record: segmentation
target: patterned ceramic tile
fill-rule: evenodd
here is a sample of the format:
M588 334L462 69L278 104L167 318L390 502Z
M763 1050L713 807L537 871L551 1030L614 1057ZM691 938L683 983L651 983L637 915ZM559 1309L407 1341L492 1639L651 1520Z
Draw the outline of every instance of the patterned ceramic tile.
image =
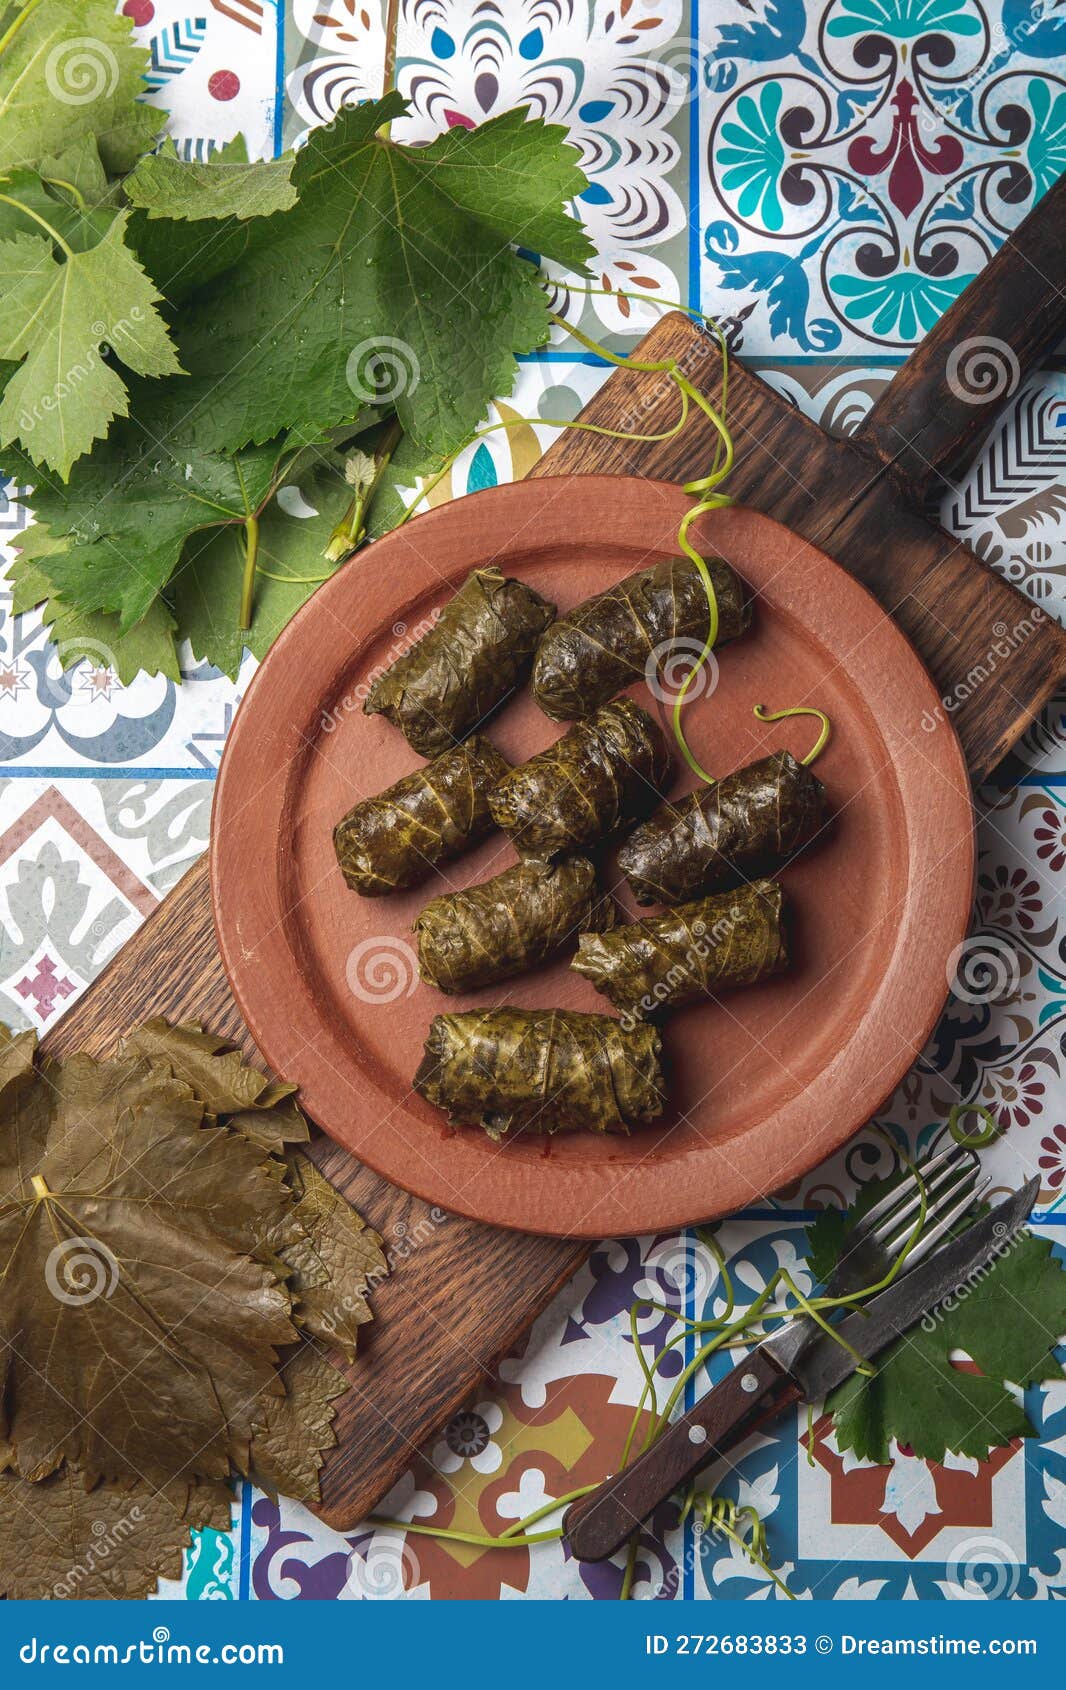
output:
M225 142L243 133L253 154L268 156L275 150L281 126L281 100L274 73L283 47L284 18L278 18L280 0L196 0L127 0L118 8L133 19L139 39L150 49L149 101L172 114L169 129L187 156L201 156L210 143Z
M1066 15L1044 1L922 0L832 0L820 6L789 0L755 11L736 0L705 8L700 100L701 240L703 305L714 312L751 304L747 347L774 354L906 349L922 337L1066 165L1064 146Z

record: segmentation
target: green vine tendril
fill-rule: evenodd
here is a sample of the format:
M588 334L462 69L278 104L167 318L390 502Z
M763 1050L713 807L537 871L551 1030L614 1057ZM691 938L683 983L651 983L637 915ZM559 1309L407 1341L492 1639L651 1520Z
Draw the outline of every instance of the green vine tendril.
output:
M677 387L681 409L673 426L659 433L636 433L572 419L515 417L485 425L472 432L462 444L446 456L440 468L423 485L403 509L395 527L408 522L424 499L447 477L460 455L471 445L493 433L519 427L539 426L565 428L638 444L660 444L676 438L685 428L693 406L706 416L716 431L715 453L710 472L685 484L684 492L696 501L680 521L677 538L679 549L697 567L708 601L708 632L702 648L682 684L673 707L673 733L685 762L702 781L712 785L715 778L703 768L688 746L682 723L682 712L692 686L718 639L719 621L717 598L706 562L689 537L691 527L701 516L732 503L729 495L719 489L734 465L734 446L725 418L728 395L728 346L719 325L699 312L693 313L711 325L718 337L722 358L721 411L687 378L676 359L642 360L610 351L552 311L548 316L590 352L610 364L645 374L665 374ZM588 289L581 292L646 299L672 309L674 303L645 295L622 295L619 291Z
M999 1137L1002 1129L998 1121L985 1106L974 1103L969 1104L957 1103L951 1106L946 1120L947 1130L956 1143L966 1148L977 1149L985 1147ZM979 1117L984 1123L983 1128L976 1133L968 1134L962 1130L959 1124L959 1116L971 1113Z
M761 703L753 706L753 713L760 722L772 723L793 717L810 716L820 720L821 730L813 748L799 761L805 766L811 765L823 751L829 739L831 732L830 720L826 713L814 707L794 707L769 713Z
M722 1249L711 1231L697 1228L697 1238L711 1254L718 1271L717 1291L725 1307L711 1320L692 1320L656 1299L639 1299L629 1309L630 1335L643 1378L643 1388L628 1429L619 1464L622 1469L632 1460L639 1427L650 1404L648 1421L638 1454L651 1447L666 1429L689 1380L722 1349L748 1348L768 1337L775 1326L803 1314L814 1320L825 1333L845 1348L863 1375L871 1377L877 1370L860 1356L825 1318L827 1311L857 1307L892 1284L925 1227L928 1194L919 1168L893 1145L903 1167L916 1179L920 1207L909 1235L882 1279L846 1297L805 1296L787 1269L778 1268L744 1312L738 1314L735 1286ZM770 1565L765 1526L755 1510L699 1490L693 1481L682 1502L679 1524L694 1514L703 1528L730 1539L790 1600L794 1596ZM496 1536L372 1516L367 1525L448 1540L486 1549L527 1548L564 1537L561 1525L538 1532L531 1529L600 1487L590 1483L546 1503ZM657 1399L656 1376L663 1363L689 1333L707 1339L678 1376L661 1410ZM656 1312L671 1317L680 1327L650 1362L642 1352L640 1319ZM629 1544L620 1596L628 1600L635 1578L640 1533L635 1532ZM813 1459L813 1422L808 1415L808 1460ZM792 1301L776 1301L782 1289Z

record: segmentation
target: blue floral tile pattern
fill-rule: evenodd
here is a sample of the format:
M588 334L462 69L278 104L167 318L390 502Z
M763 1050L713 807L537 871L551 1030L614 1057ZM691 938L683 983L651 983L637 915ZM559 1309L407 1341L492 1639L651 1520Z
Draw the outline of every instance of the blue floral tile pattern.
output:
M1066 9L1047 0L611 0L401 0L398 80L412 107L397 133L412 142L522 104L568 128L591 184L578 207L598 247L593 324L625 347L659 315L658 306L620 298L620 288L721 313L737 346L789 400L830 430L854 429L899 363L1066 166ZM181 1582L159 1592L191 1599L615 1599L622 1566L578 1567L560 1545L493 1553L404 1533L407 1519L495 1531L616 1465L650 1362L677 1325L721 1309L722 1285L707 1246L688 1233L604 1243L499 1371L497 1387L443 1429L381 1506L400 1526L333 1534L299 1506L238 1487L231 1534L199 1533ZM0 1016L18 1026L50 1027L206 845L213 774L244 685L192 665L180 688L155 678L119 686L105 652L64 677L35 616L14 617L0 589ZM716 1229L740 1296L755 1297L779 1265L802 1275L805 1221L823 1203L850 1204L859 1188L935 1138L952 1103L987 1106L1006 1130L983 1157L995 1187L1040 1174L1040 1226L1066 1245L1066 1080L1066 699L1026 735L1002 780L979 795L979 867L973 934L956 962L948 1005L927 1049L870 1129L776 1201ZM936 1466L895 1445L884 1467L840 1453L825 1417L815 1416L811 1449L796 1417L766 1427L721 1487L765 1519L773 1568L799 1596L1064 1599L1066 1580L1066 1385L1029 1391L1026 1407L1041 1436L981 1464L953 1457ZM208 0L194 11L175 0L123 0L154 56L152 100L172 111L171 128L189 157L243 129L264 153L379 89L384 48L381 0ZM1023 590L1037 611L1066 619L1066 379L1059 360L1011 393L982 456L943 498L940 520ZM641 1539L635 1595L655 1599L778 1600L779 1592L733 1545L664 1513ZM516 392L496 408L501 419L572 417L604 377L561 339L522 367ZM525 474L556 432L537 419L468 449L431 498L448 499ZM14 541L27 516L12 486L0 486L0 542ZM689 1338L663 1366L661 1397L694 1352ZM628 1316L641 1297L662 1307Z
M864 343L903 350L918 342L1066 165L1066 16L1043 0L997 5L974 0L832 0L818 7L785 0L757 18L737 0L705 9L709 42L701 62L700 145L705 190L701 231L703 304L709 310L735 310L737 293L752 307L746 346L761 353L858 352Z

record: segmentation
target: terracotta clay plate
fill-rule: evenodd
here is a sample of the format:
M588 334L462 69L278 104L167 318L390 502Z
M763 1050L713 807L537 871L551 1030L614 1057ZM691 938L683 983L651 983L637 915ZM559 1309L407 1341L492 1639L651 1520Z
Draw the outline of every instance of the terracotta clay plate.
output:
M422 887L391 898L363 899L346 888L332 852L332 826L355 801L380 790L421 763L394 727L360 711L369 672L399 656L472 568L495 563L566 608L676 549L676 526L690 503L676 486L628 478L579 476L507 485L440 507L386 538L323 586L284 631L252 683L230 735L217 788L212 830L212 877L218 940L236 999L268 1063L300 1087L303 1104L323 1129L382 1175L441 1207L506 1227L590 1237L653 1231L717 1216L788 1185L839 1146L885 1101L921 1049L946 996L951 954L966 934L975 861L969 784L960 748L919 659L871 596L831 560L770 519L739 507L708 515L696 543L728 559L758 595L752 633L719 653L717 685L687 708L688 737L704 766L722 774L784 744L801 756L817 731L810 718L763 726L751 712L813 702L830 713L835 733L818 766L836 813L829 831L783 873L796 912L793 971L777 980L678 1012L663 1026L672 1108L662 1122L631 1137L582 1134L494 1145L479 1129L455 1129L409 1088L433 1014L493 1002L607 1011L607 1003L563 961L468 998L448 998L419 983L409 929L424 901L444 889L484 879L515 860L509 841L497 833ZM490 725L495 743L515 762L546 746L562 732L522 693ZM669 730L669 708L634 688ZM695 783L678 774L675 793Z

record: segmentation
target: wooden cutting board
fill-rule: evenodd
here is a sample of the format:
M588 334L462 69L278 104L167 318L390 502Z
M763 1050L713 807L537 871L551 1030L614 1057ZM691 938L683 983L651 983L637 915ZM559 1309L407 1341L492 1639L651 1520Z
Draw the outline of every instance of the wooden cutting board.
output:
M975 781L987 775L1051 694L1066 669L1066 634L981 563L971 551L921 516L922 502L995 423L998 404L973 404L959 373L987 340L1009 349L1019 380L1066 327L1066 299L1051 280L1066 271L1066 178L1044 200L896 376L856 436L835 442L736 360L730 370L729 415L738 455L729 487L735 498L772 514L836 558L867 584L908 633L946 697ZM395 1270L374 1295L375 1320L338 1407L338 1446L325 1463L319 1515L342 1530L356 1525L400 1476L422 1443L466 1400L494 1378L494 1368L588 1255L588 1245L494 1230L434 1211L376 1176L319 1134L309 1151L319 1166L382 1235ZM229 992L215 946L206 860L193 868L44 1042L49 1052L109 1053L127 1028L153 1015L198 1021L256 1054ZM709 427L694 420L678 440L641 446L568 431L530 474L621 472L681 480L704 471L714 446ZM618 371L582 412L583 419L647 434L668 428L676 417L676 389L664 375ZM678 313L661 321L637 350L642 360L677 359L696 386L713 395L722 376L717 345Z

